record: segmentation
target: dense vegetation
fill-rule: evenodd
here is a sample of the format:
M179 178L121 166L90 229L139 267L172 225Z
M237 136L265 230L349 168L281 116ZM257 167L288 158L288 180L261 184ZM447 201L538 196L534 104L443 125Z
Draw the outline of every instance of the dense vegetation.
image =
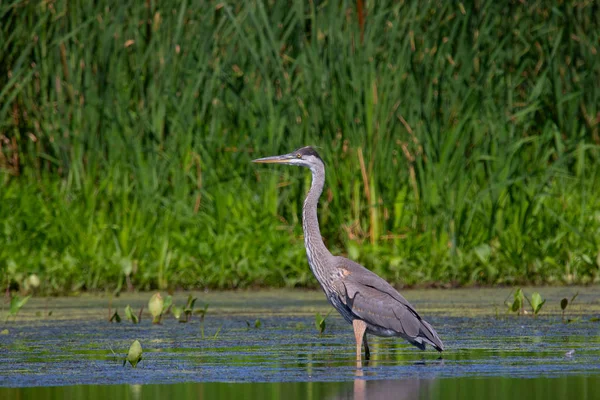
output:
M306 144L316 145L328 166L328 185L320 206L322 232L333 253L349 255L397 284L589 283L599 281L600 247L600 11L597 1L478 1L461 3L441 1L277 1L203 2L19 1L0 2L0 274L3 286L21 284L30 273L38 274L46 291L97 289L172 287L315 286L305 258L300 220L301 202L311 180L304 169L251 165L250 159L287 152Z

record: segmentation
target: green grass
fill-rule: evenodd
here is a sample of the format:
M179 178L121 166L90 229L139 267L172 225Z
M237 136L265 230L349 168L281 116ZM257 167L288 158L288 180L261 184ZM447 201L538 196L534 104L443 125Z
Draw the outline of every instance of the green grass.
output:
M244 287L253 285L312 286L316 284L307 266L301 236L300 211L309 180L306 170L251 165L251 158L282 153L307 144L316 145L328 166L327 187L320 208L322 231L333 253L349 255L397 284L589 283L599 281L600 195L599 124L600 86L600 12L593 2L567 1L550 8L544 1L459 3L438 1L368 2L363 44L354 2L138 2L134 5L104 1L4 2L0 4L0 234L0 270L5 284L20 284L30 272L38 274L46 292L127 288L127 275L134 288Z

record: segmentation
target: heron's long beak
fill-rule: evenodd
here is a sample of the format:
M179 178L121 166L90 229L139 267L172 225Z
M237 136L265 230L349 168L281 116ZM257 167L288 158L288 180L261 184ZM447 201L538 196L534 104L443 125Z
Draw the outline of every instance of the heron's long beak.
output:
M289 162L289 160L293 158L291 155L288 154L284 155L274 156L262 158L252 160L252 162L257 163L284 163L284 164Z

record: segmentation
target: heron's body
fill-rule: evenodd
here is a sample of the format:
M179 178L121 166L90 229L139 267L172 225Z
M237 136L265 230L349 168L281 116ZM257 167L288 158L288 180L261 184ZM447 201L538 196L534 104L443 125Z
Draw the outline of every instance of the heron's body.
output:
M361 343L365 345L366 358L370 358L366 334L389 337L394 336L401 337L421 349L425 349L425 345L429 344L439 351L444 351L442 342L430 324L423 320L409 302L385 280L359 264L346 258L332 255L323 243L318 222L317 211L318 201L323 190L325 174L324 164L316 152L310 147L305 147L287 155L263 158L253 161L267 163L282 163L302 166L310 168L313 176L312 183L303 206L303 227L305 244L309 266L323 289L329 301L348 323L353 324L357 346L357 358L361 357Z

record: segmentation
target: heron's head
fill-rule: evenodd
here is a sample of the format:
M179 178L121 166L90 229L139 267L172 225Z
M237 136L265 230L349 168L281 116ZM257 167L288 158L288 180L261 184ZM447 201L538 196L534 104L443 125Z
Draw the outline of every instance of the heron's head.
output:
M308 146L296 150L290 153L283 155L261 158L252 161L256 163L273 163L295 165L305 167L312 169L319 165L323 165L323 161L315 150L312 147Z

